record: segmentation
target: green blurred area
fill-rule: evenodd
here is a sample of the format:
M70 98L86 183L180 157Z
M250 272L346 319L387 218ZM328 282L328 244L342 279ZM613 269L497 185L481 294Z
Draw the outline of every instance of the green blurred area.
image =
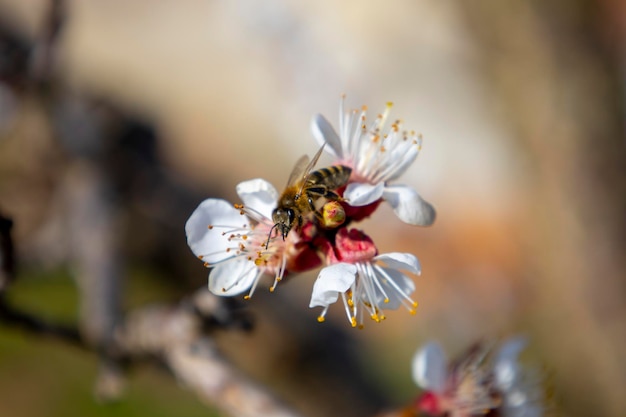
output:
M120 400L113 403L101 404L95 398L93 393L98 361L94 354L62 342L28 334L23 331L3 326L0 337L0 417L39 417L104 416L154 416L207 417L218 415L197 400L195 395L182 387L162 369L149 365L136 365L130 370L125 393ZM48 274L37 274L31 271L23 274L9 292L9 299L13 305L52 321L70 324L74 321L77 309L77 293L73 282L66 271L58 270ZM128 304L147 302L167 296L168 289L154 280L148 281L149 274L137 272L132 274L127 286Z

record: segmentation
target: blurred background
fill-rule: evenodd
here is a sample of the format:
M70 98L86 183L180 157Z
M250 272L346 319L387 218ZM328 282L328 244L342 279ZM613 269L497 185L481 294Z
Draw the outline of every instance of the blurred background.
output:
M351 328L338 304L322 326L308 303L315 274L305 274L279 286L275 294L260 290L246 305L255 323L253 332L223 331L214 336L229 359L307 416L366 415L410 401L418 393L409 373L412 354L425 341L438 339L452 356L479 339L522 334L530 336L529 360L545 369L564 416L626 416L626 188L625 120L626 4L617 0L414 1L374 2L207 0L152 1L139 0L80 1L0 0L0 213L12 219L18 275L5 294L13 304L53 320L78 324L95 341L114 325L114 315L152 302L173 302L206 284L207 272L188 250L182 226L201 199L215 196L237 202L234 186L243 180L262 176L281 188L298 156L318 149L309 131L310 117L321 112L337 127L340 96L345 93L348 108L367 106L373 115L393 100L392 116L425 136L420 158L399 181L411 184L438 209L438 219L432 228L413 228L402 223L385 207L361 225L383 251L413 252L422 262L422 275L415 278L418 315L392 311L383 324L369 323L359 332ZM212 412L166 373L147 365L131 369L125 393L117 402L102 404L92 396L98 365L97 354L0 325L0 416L208 416ZM122 294L111 307L98 304L111 292Z

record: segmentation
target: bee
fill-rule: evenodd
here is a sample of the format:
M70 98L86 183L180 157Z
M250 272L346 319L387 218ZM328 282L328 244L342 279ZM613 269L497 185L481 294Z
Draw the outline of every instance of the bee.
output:
M304 217L313 211L317 217L321 216L315 206L316 201L322 197L328 200L341 201L342 199L334 190L346 185L353 169L342 165L336 165L312 171L320 156L324 147L323 145L311 160L306 155L301 157L296 163L291 173L285 188L278 200L277 206L272 213L273 226L270 230L266 247L268 247L273 230L277 229L284 240L293 226L297 229L302 226Z

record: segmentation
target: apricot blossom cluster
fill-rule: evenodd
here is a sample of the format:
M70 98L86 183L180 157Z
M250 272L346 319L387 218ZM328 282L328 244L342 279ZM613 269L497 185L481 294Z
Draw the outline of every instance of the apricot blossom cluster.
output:
M340 109L339 134L321 114L313 117L312 130L315 138L335 159L334 163L351 168L351 176L346 186L334 191L343 199L326 203L318 215L307 215L302 224L292 229L286 236L268 239L275 224L271 217L280 195L273 185L261 178L241 182L236 189L242 203L233 205L224 200L210 198L202 202L190 217L185 226L188 244L195 255L210 269L209 288L216 295L230 296L246 293L245 298L251 297L262 277L269 275L275 277L270 292L289 274L322 267L313 287L310 306L323 308L317 320L323 321L330 306L341 297L348 320L353 327L361 326L366 316L378 322L385 318L382 310L403 307L414 313L417 303L410 297L416 287L407 273L419 275L421 271L418 259L413 254L394 252L380 254L372 239L362 231L351 227L353 223L370 216L384 200L389 203L400 220L412 225L429 226L435 221L435 209L410 187L393 183L415 160L421 148L421 135L403 130L400 121L387 123L391 104L370 122L367 118L366 109L343 111L343 100Z

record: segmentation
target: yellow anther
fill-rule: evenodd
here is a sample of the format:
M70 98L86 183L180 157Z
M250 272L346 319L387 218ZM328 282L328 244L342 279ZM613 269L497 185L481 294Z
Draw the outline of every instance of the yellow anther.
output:
M210 266L209 262L204 262L203 265L204 267L209 268Z
M385 298L384 301L384 303L389 303L390 302L389 298Z
M198 258L198 259L202 260L203 259L203 255L199 255Z
M413 307L416 308L418 307L418 303L415 301L413 301L412 304Z
M416 310L412 309L410 309L409 312L411 315L415 315L416 314Z
M275 286L273 284L269 289L269 290L272 294L275 290Z
M357 326L357 322L355 317L351 317L350 319L352 327L356 327Z
M325 322L325 317L322 316L318 316L317 319L318 322L321 323Z
M244 300L249 300L251 298L250 295L244 295Z

